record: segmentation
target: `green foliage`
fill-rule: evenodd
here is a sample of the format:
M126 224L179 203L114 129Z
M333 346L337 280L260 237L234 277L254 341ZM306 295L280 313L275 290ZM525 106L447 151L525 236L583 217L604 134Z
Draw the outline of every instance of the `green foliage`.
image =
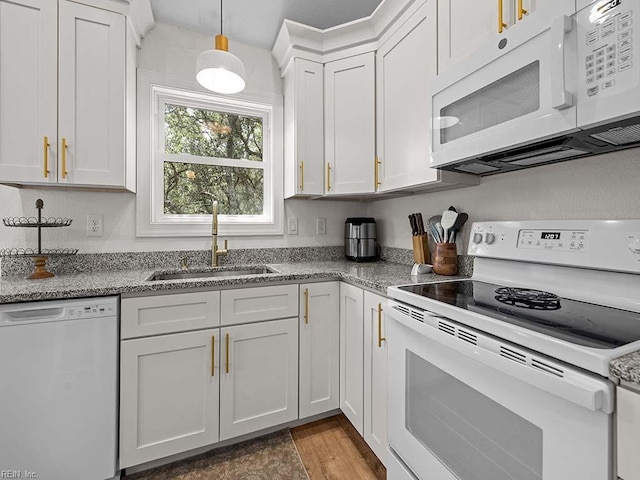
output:
M164 172L165 214L210 214L212 200L219 201L219 213L230 215L259 215L263 214L264 188L264 177L262 168L236 167L177 162L164 162ZM251 160L257 162L262 162L262 119L258 118L167 104L165 110L165 152L173 154L187 154L204 157Z

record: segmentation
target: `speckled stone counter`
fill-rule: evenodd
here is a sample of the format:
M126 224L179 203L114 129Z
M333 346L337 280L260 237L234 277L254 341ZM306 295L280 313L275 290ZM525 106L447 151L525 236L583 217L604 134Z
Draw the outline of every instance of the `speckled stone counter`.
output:
M153 281L146 280L159 270L128 270L85 272L74 274L60 275L49 279L35 280L27 280L22 276L0 276L0 303L6 303L115 295L133 293L195 288L219 288L270 283L309 281L335 279L345 281L384 294L388 286L463 278L464 274L456 277L427 274L410 276L411 266L386 262L358 263L342 260L337 261L267 264L275 273L246 276L232 276L208 278ZM221 268L234 268L233 265ZM207 270L200 268L193 271Z
M638 351L619 358L612 361L610 367L610 375L615 378L628 382L640 388L640 351Z

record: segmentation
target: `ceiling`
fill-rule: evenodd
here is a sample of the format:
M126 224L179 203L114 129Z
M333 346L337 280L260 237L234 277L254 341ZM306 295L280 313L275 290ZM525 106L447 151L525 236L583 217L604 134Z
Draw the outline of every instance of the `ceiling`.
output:
M270 50L274 42L283 20L288 19L318 28L323 29L368 16L375 10L381 0L227 0L223 5L223 22L224 34L232 40ZM220 33L220 0L150 0L155 21L172 25L213 35Z

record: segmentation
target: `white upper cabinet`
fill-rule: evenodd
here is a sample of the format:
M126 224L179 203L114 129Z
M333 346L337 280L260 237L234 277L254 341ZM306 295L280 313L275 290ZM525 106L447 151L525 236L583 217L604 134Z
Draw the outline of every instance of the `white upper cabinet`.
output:
M125 17L119 14L63 0L60 4L59 37L59 153L61 170L58 175L58 181L64 183L110 186L116 187L124 186L125 180Z
M439 72L443 71L464 58L499 34L499 6L500 0L438 0L438 60ZM502 0L503 10L502 18L506 28L513 25L514 17L513 0Z
M324 192L324 77L322 64L299 58L296 58L283 79L284 87L285 157L285 198L296 196L321 196Z
M43 183L56 182L57 106L57 2L50 0L0 0L0 180L9 180L17 182L28 182L35 181Z
M127 38L125 15L65 0L0 0L0 183L19 184L56 184L135 189L133 178L126 178L125 130L127 123L125 104L127 100L125 89L126 46Z
M442 72L486 44L498 35L522 21L551 0L438 0L438 71Z
M330 62L325 65L325 158L326 162L325 193L330 195L374 193L375 140L375 88L374 53L370 52Z

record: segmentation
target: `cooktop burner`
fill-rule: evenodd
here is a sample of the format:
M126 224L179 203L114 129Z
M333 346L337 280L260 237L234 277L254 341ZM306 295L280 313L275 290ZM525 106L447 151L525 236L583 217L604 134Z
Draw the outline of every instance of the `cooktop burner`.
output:
M538 310L556 310L560 308L560 297L554 294L538 290L524 288L500 287L495 290L496 295L494 299L506 304L523 308L528 308Z
M400 286L399 289L518 326L582 346L604 349L611 349L640 340L640 313L629 311L563 298L552 293L524 288L509 287L472 280L458 280L449 282ZM450 319L456 320L453 314Z

